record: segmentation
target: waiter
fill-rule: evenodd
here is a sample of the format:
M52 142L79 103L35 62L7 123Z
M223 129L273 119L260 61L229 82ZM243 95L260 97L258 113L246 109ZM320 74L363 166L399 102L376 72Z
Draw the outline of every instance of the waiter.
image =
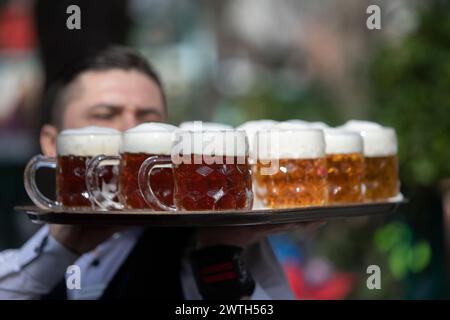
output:
M0 299L238 299L291 299L293 296L282 270L266 238L267 234L296 229L315 229L319 223L304 223L275 226L228 228L122 228L55 225L44 226L19 249L0 252ZM60 130L90 126L110 127L123 131L145 122L167 122L167 108L164 90L158 75L143 57L130 49L122 47L112 47L99 53L73 68L69 68L50 89L45 102L51 111L50 122L42 127L40 137L41 152L47 156L56 156L56 137ZM80 287L67 286L68 266L75 266L80 275Z

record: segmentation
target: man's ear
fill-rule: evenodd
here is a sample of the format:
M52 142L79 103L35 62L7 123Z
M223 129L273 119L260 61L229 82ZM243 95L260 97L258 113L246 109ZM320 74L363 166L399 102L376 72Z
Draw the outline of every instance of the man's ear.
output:
M58 132L58 131L55 126L51 125L44 125L41 130L40 135L40 144L42 153L46 156L52 157L56 157L56 140Z

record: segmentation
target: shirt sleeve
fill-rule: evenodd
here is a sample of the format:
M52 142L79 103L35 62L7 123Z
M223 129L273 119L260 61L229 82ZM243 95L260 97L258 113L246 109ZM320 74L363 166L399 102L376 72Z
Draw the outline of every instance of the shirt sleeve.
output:
M65 248L49 235L47 226L44 226L29 240L19 250L7 250L0 253L0 299L38 299L43 295L47 293L64 277L67 267L76 260L78 256Z
M266 300L279 299L288 300L295 299L285 275L282 267L279 263L267 238L244 249L243 257L244 261L249 269L255 281L255 289L250 298L252 300ZM182 260L181 281L184 295L187 300L201 300L202 298L200 294L189 262L185 255Z
M269 300L273 299L284 300L293 300L295 297L287 280L284 271L275 254L267 238L264 239L250 246L244 250L243 257L244 261L249 269L252 276L256 282L256 286L251 298L253 300Z

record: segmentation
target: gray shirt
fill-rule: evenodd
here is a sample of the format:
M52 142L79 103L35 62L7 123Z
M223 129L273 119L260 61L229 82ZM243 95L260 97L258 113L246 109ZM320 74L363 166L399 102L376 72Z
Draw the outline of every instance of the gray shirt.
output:
M134 228L115 234L92 251L79 256L69 251L48 234L48 226L44 226L18 250L7 250L0 253L0 299L38 299L49 292L64 276L69 277L71 273L66 273L68 267L75 264L80 272L80 288L67 289L67 295L69 299L99 299L103 292L133 248L142 232L142 228ZM256 283L256 288L251 298L256 300L279 299L294 299L294 296L285 277L283 270L274 253L268 240L263 240L244 249L243 257ZM182 268L180 274L180 278L184 295L188 300L197 300L201 299L189 264L186 257L182 257ZM102 263L94 264L98 260Z

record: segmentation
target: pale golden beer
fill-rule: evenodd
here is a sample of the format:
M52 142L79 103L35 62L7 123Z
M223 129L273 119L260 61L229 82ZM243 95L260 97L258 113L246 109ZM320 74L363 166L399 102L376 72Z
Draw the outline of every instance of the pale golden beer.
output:
M363 180L364 172L363 140L359 133L332 129L326 129L325 136L327 160L328 202L332 204L335 203L349 203L362 202L364 198Z
M398 194L399 190L398 169L398 158L395 154L390 156L378 157L366 157L365 162L365 169L364 184L366 189L365 192L365 200L382 200L394 197Z
M400 186L398 174L397 139L394 128L383 127L375 123L358 121L349 121L344 127L347 129L356 131L360 133L363 139L364 145L365 167L365 172L363 182L365 190L365 201L381 201L396 197L399 193Z
M284 208L314 205L324 205L327 199L326 158L320 158L318 159L279 159L280 170L272 175L264 175L260 174L261 170L268 165L258 160L255 166L256 197L258 197L266 207L275 208Z
M312 129L274 129L259 131L256 136L256 145L257 152L254 176L256 196L263 206L271 208L284 208L317 205L324 205L327 201L328 194L327 185L327 173L324 136L322 130Z
M351 154L335 154L327 155L328 191L329 189L328 199L329 203L349 203L362 202L364 198L363 186L364 166L365 164L363 155L359 153L353 153Z

